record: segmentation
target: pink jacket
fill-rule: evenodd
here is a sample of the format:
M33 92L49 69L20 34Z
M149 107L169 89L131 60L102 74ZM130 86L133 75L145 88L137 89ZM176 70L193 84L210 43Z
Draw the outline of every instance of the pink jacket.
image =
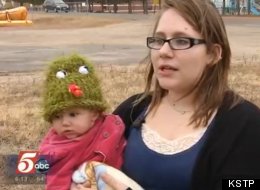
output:
M43 140L41 144L39 149L41 155L47 155L51 158L50 163L50 168L47 174L46 190L69 190L71 183L71 178L73 173L83 162L91 160L100 161L117 168L121 167L123 159L122 160L122 155L126 142L124 138L124 125L122 121L118 116L114 115L105 115L102 119L98 119L95 124L87 133L83 135L79 138L73 139L68 139L64 137L58 136L53 129L50 130Z

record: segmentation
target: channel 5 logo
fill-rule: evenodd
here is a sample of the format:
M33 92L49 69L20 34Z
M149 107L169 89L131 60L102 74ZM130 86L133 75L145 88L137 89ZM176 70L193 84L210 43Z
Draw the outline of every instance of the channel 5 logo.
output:
M46 156L42 155L40 155L38 151L32 150L27 150L25 151L20 151L18 156L18 160L16 170L16 174L27 174L42 173L46 173L49 169L50 168L49 163Z

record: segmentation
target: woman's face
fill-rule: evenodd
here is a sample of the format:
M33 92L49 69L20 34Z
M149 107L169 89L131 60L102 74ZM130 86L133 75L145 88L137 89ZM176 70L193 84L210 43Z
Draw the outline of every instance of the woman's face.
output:
M211 57L207 52L205 43L195 45L188 49L180 50L172 50L167 42L158 50L151 49L151 58L154 70L155 75L158 80L160 85L163 89L170 90L180 93L185 93L194 87L194 86L201 76L206 65L211 62ZM192 26L174 9L172 8L165 11L161 17L159 21L158 26L155 32L155 36L163 39L167 39L183 37L198 39L203 39L200 33L194 30ZM183 41L179 41L180 45L180 47Z

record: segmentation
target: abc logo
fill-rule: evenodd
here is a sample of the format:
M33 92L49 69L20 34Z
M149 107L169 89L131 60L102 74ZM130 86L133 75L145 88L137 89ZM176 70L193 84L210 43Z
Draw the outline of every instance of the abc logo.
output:
M38 151L33 151L33 150L31 151L20 151L20 152L18 156L18 161L16 171L17 174L27 174L42 173L46 173L49 169L49 165L47 160L43 158L39 158Z
M49 169L49 165L47 160L43 158L41 158L36 162L35 166L37 174L38 173L46 173Z

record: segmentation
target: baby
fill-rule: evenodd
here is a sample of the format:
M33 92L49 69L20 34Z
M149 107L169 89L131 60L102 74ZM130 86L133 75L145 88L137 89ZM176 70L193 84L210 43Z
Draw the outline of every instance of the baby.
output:
M105 163L116 168L120 168L122 161L122 154L126 142L123 136L124 130L124 124L118 116L104 114L107 105L103 97L99 81L94 71L93 65L86 59L78 55L71 55L73 56L59 58L51 63L48 70L44 87L43 104L44 119L50 124L50 130L42 141L39 148L40 154L47 155L51 158L50 163L50 169L46 175L46 190L66 190L70 189L72 174L84 161L96 161Z

